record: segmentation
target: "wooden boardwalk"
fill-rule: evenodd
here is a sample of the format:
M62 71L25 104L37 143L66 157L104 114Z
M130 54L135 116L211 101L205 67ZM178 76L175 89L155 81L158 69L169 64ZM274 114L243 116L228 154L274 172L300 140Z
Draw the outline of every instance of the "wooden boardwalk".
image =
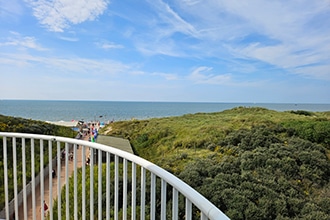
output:
M61 166L61 172L57 174L56 178L52 179L52 188L53 189L49 190L49 178L47 175L44 179L44 198L47 204L49 204L49 197L50 193L52 193L54 201L57 197L57 178L61 178L61 189L67 181L65 177L65 166L64 162ZM128 140L126 139L119 138L108 136L103 135L99 135L97 139L97 143L98 143L113 147L126 151L133 154L132 148ZM35 190L36 200L36 218L37 220L41 219L41 199L40 186L37 186ZM31 194L27 199L28 219L33 219L32 198ZM79 147L76 152L77 168L82 167L82 163L86 161L82 161L82 147ZM69 160L69 178L73 174L74 170L74 162ZM18 215L19 219L24 219L23 204L19 208ZM89 153L89 150L87 147L86 152L86 159ZM83 140L88 140L87 135ZM57 171L57 165L55 168Z
M52 187L50 191L49 186L49 178L47 174L44 179L44 199L48 205L49 207L49 198L51 193L52 193L53 203L54 205L54 202L57 197L57 185L58 183L57 178L61 178L61 190L67 181L65 174L66 167L64 161L61 165L61 172L56 174L56 178L52 178ZM41 196L40 185L39 185L35 188L36 204L36 218L37 220L42 219L41 213L41 203L42 205ZM32 205L32 193L27 199L27 203L28 219L33 219L33 213L34 211ZM82 147L78 148L76 152L77 168L83 167L82 166ZM68 169L69 175L69 179L72 174L73 174L74 170L74 162L69 160ZM19 214L18 212L19 219L24 219L24 215L23 204L19 207ZM57 171L57 166L53 168ZM87 140L87 137L84 139Z

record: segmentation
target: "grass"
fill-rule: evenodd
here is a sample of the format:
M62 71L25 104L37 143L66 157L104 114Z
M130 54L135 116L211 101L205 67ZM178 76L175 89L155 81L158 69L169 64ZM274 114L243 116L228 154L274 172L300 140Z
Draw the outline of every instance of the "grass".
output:
M105 127L99 132L104 134L126 138L130 140L135 152L140 156L157 164L164 167L172 167L174 172L179 172L187 162L200 157L209 157L213 155L214 151L207 150L210 148L219 147L219 143L231 132L240 129L250 129L255 126L263 126L272 127L295 124L315 122L323 120L329 122L330 118L329 112L302 112L305 114L298 114L292 111L280 112L257 107L257 108L238 107L233 109L214 113L205 113L189 114L177 117L155 118L157 119L124 121L116 122ZM176 164L174 169L172 164Z
M221 112L189 114L178 117L171 117L143 120L120 121L111 124L100 130L101 134L125 138L129 139L136 154L154 163L176 175L198 191L224 212L232 219L329 219L329 183L330 165L329 161L330 141L330 112L317 112L295 111L279 112L261 108L250 108L240 107Z

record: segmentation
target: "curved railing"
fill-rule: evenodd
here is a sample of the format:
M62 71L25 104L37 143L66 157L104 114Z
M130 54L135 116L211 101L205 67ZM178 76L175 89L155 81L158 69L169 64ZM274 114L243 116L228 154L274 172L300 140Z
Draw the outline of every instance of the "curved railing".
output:
M0 214L0 218L31 219L37 219L39 214L42 220L46 216L50 219L97 219L182 219L229 219L222 212L204 197L185 183L167 171L148 161L130 153L104 145L76 139L54 136L19 133L0 132L0 138L2 138L3 162L3 183L0 183L0 187L4 186L4 208ZM43 201L51 208L44 210ZM86 165L87 156L91 154L89 163ZM52 176L52 171L57 173L57 177ZM70 156L62 152L70 152ZM72 185L66 183L73 181ZM105 181L105 186L101 183Z

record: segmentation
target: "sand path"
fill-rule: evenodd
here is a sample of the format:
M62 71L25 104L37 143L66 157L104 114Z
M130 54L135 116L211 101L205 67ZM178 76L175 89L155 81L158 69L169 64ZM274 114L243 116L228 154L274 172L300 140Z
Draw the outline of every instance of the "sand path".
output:
M48 205L49 207L49 201L50 193L51 193L52 193L53 199L53 205L56 198L57 198L58 178L61 178L60 182L61 186L61 190L64 185L65 185L66 181L65 172L66 172L65 161L63 161L61 165L61 172L56 174L58 175L54 178L52 178L52 188L50 192L49 187L49 178L48 176L44 178L44 199ZM41 192L40 185L35 189L36 201L36 219L38 220L42 219L41 202ZM33 219L32 193L27 199L28 220L29 219ZM76 155L77 164L77 168L83 167L82 166L82 147L80 147L76 150L77 156ZM74 168L74 161L69 161L68 167L69 173L69 179L72 174L73 174ZM19 209L19 219L24 219L24 210L23 203ZM86 151L86 155L90 153L87 147ZM88 140L88 136L87 135L84 139L84 140ZM57 166L54 168L57 172Z

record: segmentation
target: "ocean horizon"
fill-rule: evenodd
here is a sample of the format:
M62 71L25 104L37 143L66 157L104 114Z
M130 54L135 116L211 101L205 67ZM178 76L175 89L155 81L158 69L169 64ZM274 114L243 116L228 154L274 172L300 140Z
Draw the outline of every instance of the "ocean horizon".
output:
M177 116L181 116L186 114L203 113L219 112L237 107L260 107L278 111L302 110L316 112L330 111L330 104L317 104L295 103L232 103L210 102L169 102L135 101L89 101L53 100L0 100L0 114L8 116L45 121L70 121L74 120L91 121L115 121L137 119L144 119Z

